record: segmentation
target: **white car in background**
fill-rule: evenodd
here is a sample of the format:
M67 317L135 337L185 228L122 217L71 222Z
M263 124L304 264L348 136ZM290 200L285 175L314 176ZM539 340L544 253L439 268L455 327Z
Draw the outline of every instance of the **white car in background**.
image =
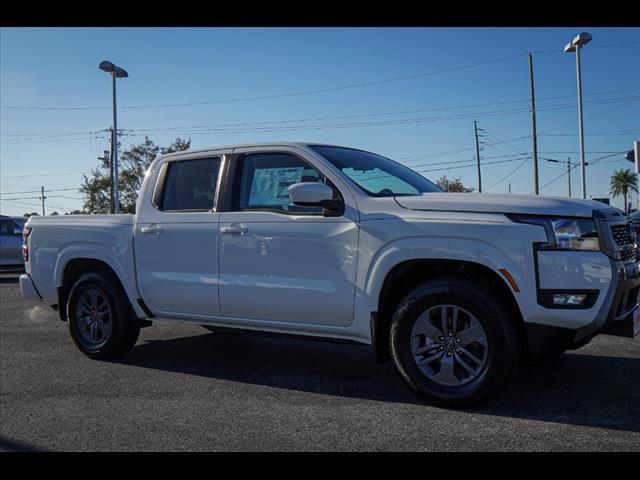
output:
M57 308L79 350L96 360L125 353L136 343L140 328L156 321L178 321L205 325L208 329L310 337L373 345L379 362L392 359L405 383L420 397L445 406L467 406L483 402L499 392L526 358L555 355L584 345L601 332L634 338L640 330L638 299L640 276L636 239L627 214L598 202L555 197L499 194L445 193L415 171L379 155L351 148L301 143L234 145L158 156L146 173L134 215L87 215L31 217L24 231L26 273L19 278L23 294Z

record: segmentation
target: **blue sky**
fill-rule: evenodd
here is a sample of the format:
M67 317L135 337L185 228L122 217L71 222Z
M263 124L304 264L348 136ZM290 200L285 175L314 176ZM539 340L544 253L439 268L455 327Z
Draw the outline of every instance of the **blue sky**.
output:
M435 180L444 174L460 178L468 186L477 187L473 126L474 119L484 131L482 190L502 192L528 193L533 190L531 151L527 52L534 51L539 156L548 158L578 161L575 56L561 50L579 31L589 31L594 39L582 53L587 161L632 148L633 141L640 139L640 28L571 28L32 28L4 28L0 30L0 176L0 210L4 215L39 210L38 194L28 193L43 186L50 191L46 213L81 208L81 197L73 189L80 185L81 175L98 165L96 157L109 147L105 136L93 132L111 127L110 78L96 67L105 58L127 69L130 77L118 81L119 127L130 134L121 138L124 146L142 140L145 130L157 145L169 144L176 136L191 138L193 148L236 143L282 140L334 143L371 150L403 162ZM607 197L609 176L616 169L633 166L619 154L599 160L587 169L587 193ZM546 194L567 195L567 178L562 164L540 161L540 186L559 178L542 190ZM213 103L187 106L127 108L208 101ZM573 195L579 195L579 172L572 170ZM58 107L106 107L69 110ZM315 91L298 95L277 95Z

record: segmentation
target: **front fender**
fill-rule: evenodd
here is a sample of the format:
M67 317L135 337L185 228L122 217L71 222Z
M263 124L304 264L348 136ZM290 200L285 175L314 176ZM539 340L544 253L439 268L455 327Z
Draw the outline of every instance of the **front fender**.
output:
M371 313L377 311L379 299L385 280L392 269L403 262L415 260L439 260L471 262L487 268L505 280L500 270L505 269L509 272L520 289L517 293L505 282L514 295L516 302L520 305L519 297L530 294L530 288L536 286L531 281L535 278L530 254L531 230L525 232L518 228L508 237L512 240L515 234L519 239L516 243L522 250L507 248L495 241L514 225L507 222L450 222L428 222L416 228L416 223L412 225L414 233L418 228L429 234L402 237L376 245L373 238L363 232L364 244L376 246L375 250L363 248L361 252L356 293L356 312L350 329L353 334L371 342ZM525 245L529 246L529 255L525 254Z
M518 284L523 283L524 273L529 269L520 262L516 263L509 255L492 245L489 241L476 239L449 239L445 248L444 244L439 247L433 245L433 239L421 237L393 241L378 253L371 264L363 290L363 294L374 302L375 311L382 287L388 274L393 268L401 263L412 260L444 260L461 261L479 264L490 269L503 279L500 269L507 269L512 275Z

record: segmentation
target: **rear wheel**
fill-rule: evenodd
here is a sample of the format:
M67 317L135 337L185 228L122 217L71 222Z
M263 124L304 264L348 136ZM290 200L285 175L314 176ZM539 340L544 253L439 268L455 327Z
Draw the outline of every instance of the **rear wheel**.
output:
M412 290L399 304L392 320L390 338L392 355L397 368L404 381L418 396L437 404L454 407L472 406L484 402L499 392L508 380L515 375L520 360L521 350L518 329L504 302L482 284L463 278L452 277L429 281Z
M69 331L76 346L86 355L92 358L106 358L123 354L130 350L137 340L140 328L132 313L125 294L120 286L112 276L103 272L92 272L83 274L77 279L70 291L67 303L67 315Z

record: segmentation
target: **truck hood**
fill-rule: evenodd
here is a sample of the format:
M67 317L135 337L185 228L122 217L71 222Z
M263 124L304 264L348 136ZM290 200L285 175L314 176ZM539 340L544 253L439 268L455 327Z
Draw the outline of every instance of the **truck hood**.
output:
M435 192L411 196L400 196L394 197L397 203L404 208L414 210L425 210L494 213L505 213L558 216L593 217L593 211L597 210L620 214L620 210L597 201L589 200L572 199L558 196L541 196L512 194L458 193Z

